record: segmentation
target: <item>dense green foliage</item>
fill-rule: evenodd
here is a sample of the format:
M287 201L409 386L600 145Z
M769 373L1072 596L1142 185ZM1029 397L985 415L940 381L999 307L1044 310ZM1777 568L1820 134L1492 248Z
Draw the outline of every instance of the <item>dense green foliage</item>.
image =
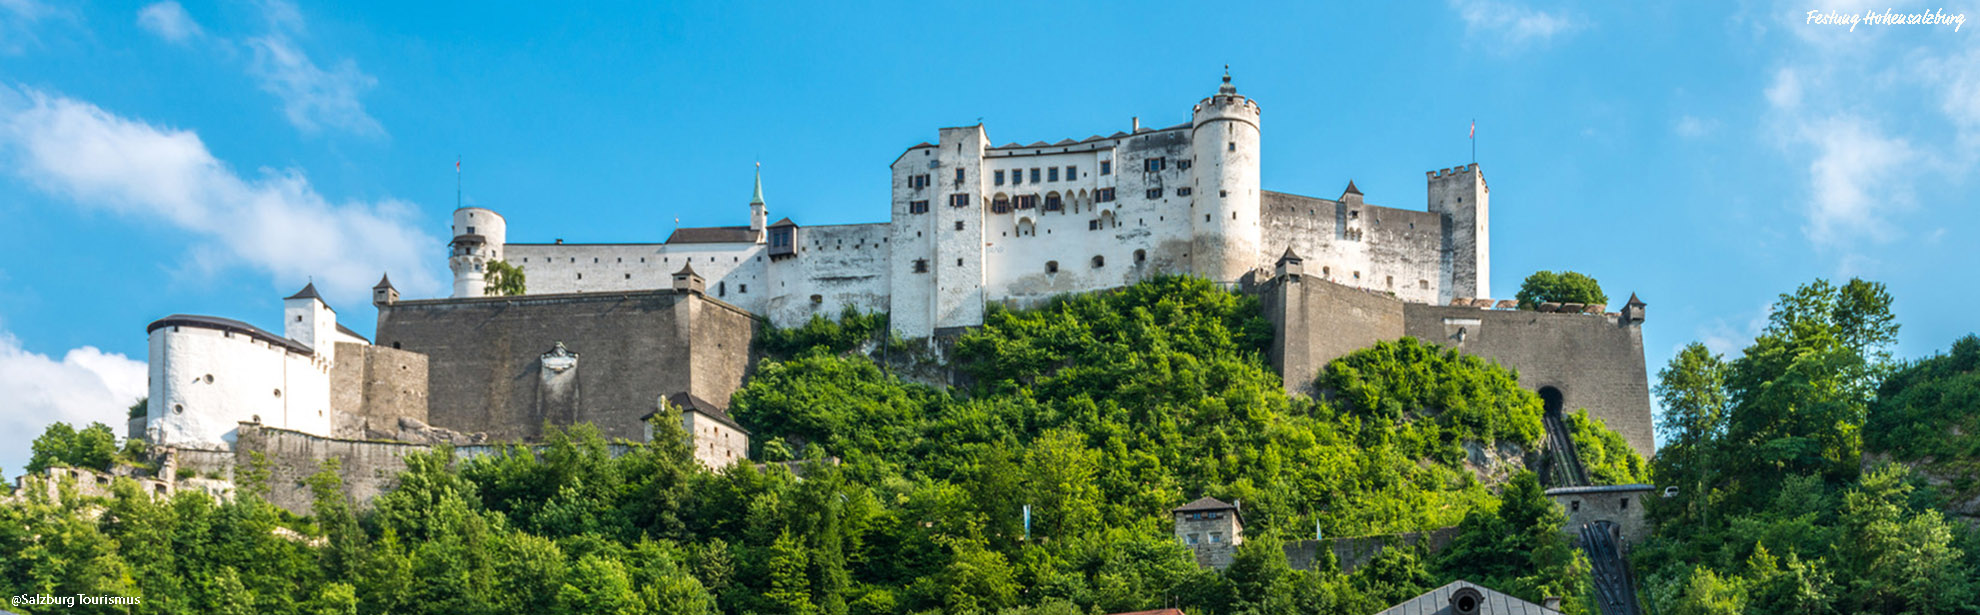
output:
M1608 429L1603 421L1590 417L1584 408L1565 416L1565 422L1583 467L1592 483L1598 485L1648 484L1651 480L1649 464L1629 446L1620 434Z
M491 261L486 265L484 277L484 293L489 296L519 296L526 293L526 274L521 268L503 261Z
M1183 606L1193 614L1373 612L1461 575L1528 597L1586 595L1586 564L1559 535L1563 520L1519 462L1541 441L1541 403L1498 366L1407 339L1348 355L1317 375L1323 399L1289 396L1261 356L1271 332L1253 300L1199 280L1169 278L1026 311L991 310L985 326L958 339L949 355L971 384L954 390L917 384L867 356L886 326L883 317L853 315L769 335L771 355L732 400L731 412L754 432L763 456L814 461L710 472L694 462L677 422L655 421L656 442L614 451L588 424L549 432L543 444L455 462L450 450L412 456L397 488L360 513L343 501L334 472L311 478L318 508L311 519L290 519L244 488L238 502L221 505L191 493L153 502L124 483L109 503L32 501L0 506L0 552L27 554L0 561L0 588L10 593L102 593L145 596L148 613L733 613L843 615L930 613L1073 614ZM1314 570L1291 570L1280 544L1292 540L1424 530L1460 524L1459 551L1436 556L1396 547L1352 574L1343 574L1326 549ZM1203 494L1242 502L1247 538L1227 571L1202 570L1173 534L1169 509ZM1513 453L1510 459L1472 467L1467 448ZM1615 435L1587 424L1593 443ZM109 515L79 515L85 506L106 506Z
M1870 406L1864 430L1866 450L1886 455L1948 481L1954 499L1965 500L1980 494L1980 336L1969 335L1956 341L1948 353L1923 359L1901 368L1882 383L1877 400Z
M836 321L816 314L802 326L791 328L781 328L769 325L765 318L763 335L758 339L764 350L776 357L787 358L809 352L822 352L840 354L855 350L868 343L892 341L888 326L888 316L884 313L861 314L849 304Z
M116 437L110 427L99 422L79 431L64 422L57 422L50 425L31 445L32 456L25 469L31 473L58 466L77 467L102 471L108 470L117 457L118 450Z
M1579 303L1591 305L1606 305L1608 298L1594 278L1574 271L1553 272L1542 270L1529 275L1523 282L1515 297L1520 309L1532 309L1542 303L1550 302L1563 303Z
M1650 603L1669 613L1973 613L1971 600L1980 581L1971 550L1977 545L1972 531L1953 524L1933 506L1942 498L1902 465L1862 463L1863 433L1874 403L1893 425L1939 417L1931 405L1942 400L1932 387L1954 383L1959 363L1923 362L1901 377L1883 379L1892 370L1888 350L1898 329L1890 314L1891 298L1880 284L1854 280L1840 286L1819 280L1780 297L1759 337L1730 362L1695 343L1682 351L1660 374L1655 390L1666 408L1658 426L1665 440L1652 465L1660 483L1679 487L1677 496L1652 502L1659 534L1636 552L1637 569Z

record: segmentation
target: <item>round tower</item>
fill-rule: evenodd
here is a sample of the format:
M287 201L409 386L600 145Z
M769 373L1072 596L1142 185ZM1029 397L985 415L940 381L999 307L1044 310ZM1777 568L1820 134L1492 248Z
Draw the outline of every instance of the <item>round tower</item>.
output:
M1192 225L1191 267L1195 273L1219 282L1233 282L1261 263L1260 247L1262 242L1260 178L1260 109L1256 102L1237 93L1227 69L1218 92L1194 106L1192 140L1196 185Z
M485 271L489 262L503 260L503 250L506 239L506 223L504 218L492 210L476 207L461 207L454 212L452 227L453 238L449 245L449 264L454 276L453 298L479 297L485 294Z

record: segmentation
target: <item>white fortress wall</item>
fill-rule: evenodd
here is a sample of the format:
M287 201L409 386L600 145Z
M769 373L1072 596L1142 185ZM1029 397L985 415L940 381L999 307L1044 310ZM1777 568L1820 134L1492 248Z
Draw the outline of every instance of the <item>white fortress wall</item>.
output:
M159 326L149 335L150 398L146 432L153 443L201 448L223 447L233 442L237 422L260 420L263 424L330 436L329 363L307 353L242 332L187 324Z
M507 244L508 262L524 271L527 294L549 294L663 289L672 287L671 275L689 265L706 281L708 295L757 313L767 304L767 257L761 244L749 243L625 244Z
M1434 213L1365 205L1357 198L1330 200L1267 192L1263 201L1265 245L1279 251L1261 253L1260 266L1270 266L1289 247L1305 259L1305 274L1343 285L1395 293L1403 301L1435 304L1450 281L1443 249L1444 217Z
M802 226L797 229L796 255L769 263L762 310L744 308L768 317L778 327L800 326L816 315L836 319L848 305L863 313L889 311L890 276L912 274L894 265L889 223Z

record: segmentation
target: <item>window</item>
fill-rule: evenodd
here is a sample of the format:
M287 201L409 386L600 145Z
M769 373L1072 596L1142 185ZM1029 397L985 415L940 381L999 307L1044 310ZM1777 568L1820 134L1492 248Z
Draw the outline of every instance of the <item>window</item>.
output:
M1005 181L1004 171L1000 170L994 171L994 185L1003 185Z
M1096 254L1092 259L1092 266L1095 268L1100 268L1104 267L1105 263L1104 257Z
M928 186L930 182L930 176L925 174L911 176L909 179L909 188L914 189L919 189Z
M470 235L475 234L475 227L471 226L467 226L466 234Z
M1580 508L1580 504L1579 500L1571 500L1570 505L1570 509L1574 512L1578 512Z
M1011 210L1011 204L1009 199L1006 195L999 194L994 199L992 205L992 212L1000 214L1007 213Z
M739 284L739 294L747 292L747 284Z
M1190 545L1194 545L1198 544L1200 535L1195 533L1187 534L1187 543Z
M630 278L630 274L628 273L626 274L624 274L624 279L629 280Z
M1110 187L1111 188L1103 188L1096 191L1096 202L1111 202L1115 200L1115 189Z
M1230 141L1227 145L1227 151L1234 152L1235 150L1235 143Z
M1100 230L1100 221L1096 219L1094 220L1089 220L1089 230Z
M1385 283L1387 286L1393 288L1394 284L1393 276L1385 276Z
M1191 168L1193 161L1185 159L1186 160L1179 160L1176 167L1180 170L1186 170Z
M963 182L965 178L965 169L961 168L957 168L955 171L955 181L959 183Z
M1146 254L1145 250L1138 249L1134 251L1134 262L1138 265L1144 263L1146 260Z
M1020 184L1024 183L1024 171L1021 169L1014 169L1011 171L1012 183L1015 184Z
M1619 505L1622 510L1627 510L1629 503L1629 498L1622 498Z
M1048 170L1048 181L1056 182L1059 181L1059 177L1060 169L1057 167L1050 167Z
M1030 181L1033 183L1039 183L1041 176L1041 168L1030 168Z
M1053 193L1046 196L1044 209L1047 211L1059 211L1063 209L1063 203L1061 195Z
M909 213L914 214L920 214L927 213L929 209L929 203L925 200L921 200L917 201L911 201L909 204Z
M957 266L959 267L964 266L964 261L962 258L958 258L957 261Z
M1047 273L1057 273L1059 270L1059 265L1057 261L1047 261L1045 268Z
M1163 190L1159 188L1151 188L1146 191L1146 198L1153 200L1161 198Z
M1145 172L1159 172L1163 170L1165 166L1165 158L1160 157L1145 159Z
M1069 181L1077 180L1077 166L1066 166L1066 179Z
M969 205L970 199L968 194L954 194L950 196L950 205L953 207L964 207Z
M1176 189L1176 196L1189 196L1193 193L1193 189L1190 187L1181 187Z
M960 231L965 229L964 221L959 220L954 223L955 230Z
M1038 195L1024 195L1016 197L1017 209L1031 209L1036 208L1038 200Z
M928 273L928 263L927 259L916 259L913 264L913 273Z
M1419 280L1419 289L1424 290L1428 290L1428 280Z
M1111 175L1111 160L1102 160L1100 163L1100 175Z
M1209 542L1213 544L1220 543L1222 542L1222 532L1211 532L1209 535Z

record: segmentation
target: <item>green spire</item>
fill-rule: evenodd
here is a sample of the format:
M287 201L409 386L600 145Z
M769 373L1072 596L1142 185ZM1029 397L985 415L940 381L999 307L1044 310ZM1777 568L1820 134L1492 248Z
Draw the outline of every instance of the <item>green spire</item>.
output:
M761 162L756 163L757 168L756 172L754 192L751 202L752 205L765 203L761 181Z

